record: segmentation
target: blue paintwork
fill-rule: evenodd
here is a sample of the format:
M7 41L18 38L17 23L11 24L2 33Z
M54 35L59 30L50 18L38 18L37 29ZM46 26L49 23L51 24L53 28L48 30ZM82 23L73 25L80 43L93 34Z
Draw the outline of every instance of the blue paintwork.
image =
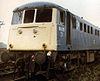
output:
M63 10L67 10L66 9L60 6L53 3L47 2L33 2L26 4L18 7L13 10L16 11L28 9L30 9L34 8L32 9L37 8L44 8L42 7L49 8L55 8Z
M79 18L81 17L75 16L77 21L80 23L81 21L83 24L84 25L84 23L90 26L91 27L93 27L93 34L88 33L83 31L80 31L80 25L79 28L77 23L77 28L75 29L72 28L72 22L71 25L71 45L66 45L66 42L67 41L63 41L65 40L66 40L66 36L65 34L64 40L61 42L59 43L65 42L64 44L65 44L65 45L62 44L64 46L59 46L58 49L60 51L75 51L90 50L100 50L100 28L97 27L88 22L83 19ZM95 33L95 29L99 30L99 36L96 36ZM69 47L70 49L71 50L68 49ZM66 33L66 28L65 31ZM84 30L84 26L83 27Z

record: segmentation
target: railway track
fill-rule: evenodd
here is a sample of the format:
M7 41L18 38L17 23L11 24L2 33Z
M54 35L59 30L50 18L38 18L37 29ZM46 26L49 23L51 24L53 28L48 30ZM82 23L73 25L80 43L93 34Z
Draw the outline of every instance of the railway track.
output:
M14 62L2 63L4 62L0 63L0 81L22 81L20 80L24 81L23 80L27 78L24 76L24 75L19 77L15 76L17 77L14 76L18 73L13 70L15 70L14 66Z
M0 76L8 75L13 73L14 66L12 65L14 65L13 62L9 62L7 63L0 63Z
M99 54L96 58L96 61L92 63L87 64L84 66L77 67L75 70L68 72L64 73L60 72L62 73L56 73L54 78L48 80L44 77L40 76L40 75L35 77L35 79L30 78L30 76L28 79L26 75L21 75L21 76L16 72L14 72L14 62L11 63L13 64L9 64L12 66L6 66L6 68L4 63L0 63L0 67L3 67L1 68L0 69L0 81L82 81L84 78L91 81L93 80L94 81L100 81L100 77L99 79L100 75L100 67L99 69L100 65L100 56ZM7 63L6 65L8 65Z
M22 81L26 81L26 76L25 75L21 76L18 76L14 77L14 71L4 71L6 72L1 72L0 75L0 81ZM3 80L3 79L4 79L5 80Z

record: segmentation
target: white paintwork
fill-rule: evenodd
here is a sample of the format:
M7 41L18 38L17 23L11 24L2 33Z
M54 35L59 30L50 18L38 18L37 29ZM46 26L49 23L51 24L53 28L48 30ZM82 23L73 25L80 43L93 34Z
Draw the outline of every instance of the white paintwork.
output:
M56 22L57 18L56 15L57 17L57 9L55 8L53 8L53 11L52 22L48 23L35 23L35 22L27 24L16 25L12 25L9 32L8 46L6 47L10 50L23 50L21 51L28 50L26 51L31 50L35 51L38 50L44 50L43 45L45 42L46 46L46 50L57 50L57 32L56 34L57 30L57 26ZM11 48L10 49L9 44L12 44L13 48ZM18 34L20 33L17 31L21 30L22 32L22 34ZM36 33L33 32L34 29L38 32Z

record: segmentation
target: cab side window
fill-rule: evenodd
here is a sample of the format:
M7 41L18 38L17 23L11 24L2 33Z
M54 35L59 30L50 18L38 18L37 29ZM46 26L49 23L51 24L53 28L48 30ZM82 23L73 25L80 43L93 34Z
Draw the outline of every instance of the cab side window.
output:
M87 32L86 24L84 24L84 32Z
M59 24L61 25L65 25L65 12L64 11L60 11L60 20Z
M80 29L82 32L83 28L83 24L84 23L80 22Z
M76 29L76 20L75 16L72 16L72 24L74 29Z

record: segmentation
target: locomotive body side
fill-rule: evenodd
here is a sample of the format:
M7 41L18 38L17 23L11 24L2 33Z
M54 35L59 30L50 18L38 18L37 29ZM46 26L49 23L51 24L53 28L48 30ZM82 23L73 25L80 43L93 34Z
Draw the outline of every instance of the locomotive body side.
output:
M72 43L72 50L87 51L94 51L95 49L95 51L100 49L100 44L99 46L100 42L100 35L98 34L99 35L94 34L96 33L95 30L96 30L100 31L100 29L93 25L83 19L76 16L76 22L77 26L76 24L76 29L72 27L72 33L71 31L72 35L71 33L72 37L71 35L72 39L71 37ZM82 23L82 30L80 30L80 23ZM86 30L85 32L84 25L85 23L86 25Z
M79 17L74 15L68 11L64 12L66 11L62 11L65 13L64 16L64 25L62 25L58 23L56 24L58 24L57 27L57 40L58 38L57 43L58 52L59 51L93 51L100 50L100 44L99 46L100 42L100 34L96 32L97 31L95 30L100 31L100 29L97 27L88 22L83 19ZM82 31L80 28L80 26L81 28L80 23L82 23ZM70 18L66 17L68 16L68 13L70 13ZM86 29L84 29L84 24L86 25ZM60 13L60 9L58 14L59 15ZM69 43L70 44L67 44L67 40ZM60 23L60 18L59 21ZM73 18L74 16L74 20ZM69 19L69 23L68 21ZM70 30L69 28L70 26Z

